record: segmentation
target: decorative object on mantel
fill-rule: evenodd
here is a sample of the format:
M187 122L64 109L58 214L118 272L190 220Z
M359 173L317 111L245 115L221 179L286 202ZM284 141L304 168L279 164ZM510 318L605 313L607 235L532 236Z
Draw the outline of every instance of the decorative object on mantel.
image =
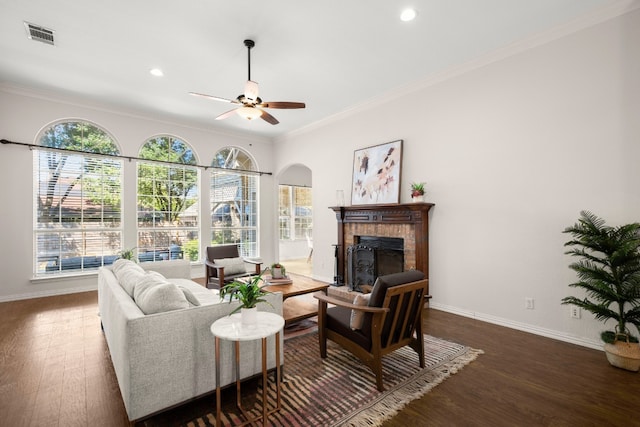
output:
M424 195L425 191L424 189L425 183L423 182L413 182L415 183L411 183L411 193L412 201L415 202L423 202L424 200Z
M250 277L244 280L236 280L224 286L220 291L220 298L225 299L228 295L230 304L235 299L240 302L240 306L233 310L229 315L241 311L242 320L242 324L247 325L255 324L257 304L263 302L272 305L262 297L268 293L262 289L265 285L259 286L263 280L262 275L265 273L266 269L259 275Z
M602 332L601 337L605 343L604 348L609 363L620 368L636 372L640 369L640 346L637 339L626 326L630 323L640 330L640 241L640 223L633 223L615 227L605 225L605 221L588 211L582 211L578 222L563 231L572 235L573 239L564 244L573 248L565 253L580 258L577 262L570 264L569 268L576 271L579 281L568 285L586 290L586 297L582 298L571 296L562 299L562 304L570 304L594 314L596 319L606 321L611 319L616 321L615 329Z
M402 150L402 139L390 142L353 151L354 152L351 205L380 204L398 204L400 197L400 185Z
M285 277L286 275L286 270L284 266L279 263L275 263L271 265L271 278L274 279L281 279Z

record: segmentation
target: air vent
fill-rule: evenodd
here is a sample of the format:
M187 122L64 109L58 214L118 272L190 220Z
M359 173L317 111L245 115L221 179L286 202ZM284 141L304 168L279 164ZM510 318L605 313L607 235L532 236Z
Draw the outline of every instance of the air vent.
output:
M45 43L50 45L54 45L54 31L49 29L26 22L24 22L28 34L28 38L37 41Z

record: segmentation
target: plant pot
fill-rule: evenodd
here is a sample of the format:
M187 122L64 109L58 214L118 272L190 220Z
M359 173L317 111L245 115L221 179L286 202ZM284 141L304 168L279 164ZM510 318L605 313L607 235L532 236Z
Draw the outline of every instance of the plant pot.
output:
M271 273L273 279L279 279L283 278L282 269L280 268L272 268Z
M640 370L640 345L637 343L631 343L628 341L622 341L618 340L611 344L605 344L604 347L607 359L611 365L623 369L630 371L637 372Z
M252 326L257 324L257 311L258 313L257 307L252 307L254 308L241 308L241 321L242 325L247 326Z
M424 196L422 195L418 195L420 196L412 196L412 202L417 203L422 203L424 200Z

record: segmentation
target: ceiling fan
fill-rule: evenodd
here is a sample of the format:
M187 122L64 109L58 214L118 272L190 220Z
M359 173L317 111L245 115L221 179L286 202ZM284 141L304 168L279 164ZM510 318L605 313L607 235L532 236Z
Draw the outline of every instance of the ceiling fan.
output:
M248 50L248 77L243 93L233 100L205 94L190 92L191 95L203 97L214 100L239 105L239 107L221 114L214 119L219 120L225 119L235 114L237 114L249 120L259 117L273 125L280 123L275 117L264 110L264 108L285 109L292 109L305 108L305 103L299 102L264 102L258 95L258 83L251 80L251 50L255 45L254 40L244 40L244 44Z

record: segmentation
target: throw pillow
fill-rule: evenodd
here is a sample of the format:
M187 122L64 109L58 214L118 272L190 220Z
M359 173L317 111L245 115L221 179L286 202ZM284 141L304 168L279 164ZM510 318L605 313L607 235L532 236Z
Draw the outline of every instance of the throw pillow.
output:
M145 273L144 269L137 264L129 260L123 259L117 259L112 266L112 270L119 283L129 296L134 297L134 288L137 282Z
M176 285L168 282L161 274L151 271L138 280L134 289L134 300L144 314L151 314L181 309L188 308L189 304L183 292Z
M193 306L201 306L200 302L191 290L187 288L180 286L179 287L179 288L183 293L188 302Z
M361 329L363 324L365 312L357 310L352 310L350 320L350 326L352 330L357 330ZM361 306L368 306L371 294L357 294L354 299L353 304Z
M224 267L224 272L225 276L228 276L236 274L241 274L246 273L246 267L243 259L239 257L233 258L224 258L215 260L215 264L219 265Z

